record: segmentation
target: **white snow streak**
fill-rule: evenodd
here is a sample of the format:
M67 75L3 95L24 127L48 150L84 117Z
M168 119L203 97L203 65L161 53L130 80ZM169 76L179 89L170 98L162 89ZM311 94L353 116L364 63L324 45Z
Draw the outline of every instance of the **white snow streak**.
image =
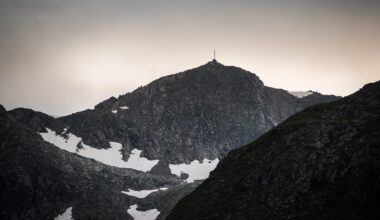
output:
M194 182L194 180L199 180L208 178L210 172L215 169L218 163L219 163L219 159L210 160L206 159L204 159L202 164L197 160L192 161L190 164L184 164L186 163L180 164L169 164L169 167L171 171L171 173L176 175L180 177L182 173L185 173L189 175L187 179L185 180L189 183Z
M160 213L157 209L153 209L145 211L138 211L137 208L138 208L137 204L131 206L130 207L127 211L134 219L135 220L155 220Z
M55 217L54 220L74 220L72 216L72 207L69 207L64 213Z
M117 113L117 110L112 110L111 112L115 114Z
M127 106L121 106L118 108L125 110L129 109L129 107Z
M159 160L150 160L146 158L140 156L142 151L135 148L131 152L130 156L127 161L124 161L121 154L122 144L115 142L110 142L111 148L105 149L97 149L87 145L82 142L82 138L78 137L73 134L69 133L67 134L68 138L66 140L63 136L57 135L57 133L46 127L47 133L39 133L45 141L51 143L60 148L69 152L78 154L85 157L89 158L94 159L105 164L117 167L124 168L129 168L141 171L146 172L150 170L157 164ZM80 142L83 148L79 148L77 147ZM62 134L66 132L65 129Z
M302 98L310 95L314 93L311 91L288 91L290 94L298 98Z
M146 158L140 156L142 151L135 148L135 149L132 150L129 158L126 164L126 168L130 168L138 170L145 172L149 171L160 161L158 160L150 160Z
M136 190L128 189L128 191L120 191L124 194L138 198L144 198L148 196L150 194L154 192L156 192L160 190L166 190L169 188L162 187L162 188L150 190L142 190L140 191Z

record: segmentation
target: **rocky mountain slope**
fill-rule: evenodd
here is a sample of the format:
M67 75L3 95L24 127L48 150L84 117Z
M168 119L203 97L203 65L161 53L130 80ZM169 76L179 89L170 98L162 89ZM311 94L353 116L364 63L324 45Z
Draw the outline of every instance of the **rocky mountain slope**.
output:
M75 207L72 210L74 219L133 219L127 214L128 206L138 203L144 208L144 202L121 193L121 191L131 189L139 190L144 189L155 189L163 187L170 188L175 185L179 188L182 184L178 179L167 177L162 177L129 169L122 169L105 165L96 161L67 152L45 142L35 131L28 128L11 116L1 106L0 115L0 137L1 141L0 150L0 219L52 219L70 207ZM144 201L149 204L159 201L158 198Z
M49 219L60 214L72 214L75 220L82 219L124 219L144 215L160 219L164 218L179 199L193 190L209 173L229 151L256 138L291 115L310 105L339 99L334 96L326 96L314 93L300 99L283 90L265 87L256 75L236 67L231 67L212 61L200 67L159 79L130 93L106 100L92 109L59 118L52 117L43 113L21 108L9 111L1 110L0 137L1 144L0 155L1 159L0 168L5 171L0 174L1 195L0 200L0 218L11 219ZM188 184L179 179L185 179Z
M380 81L365 86L361 90L350 96L334 102L313 106L293 116L252 143L231 152L196 190L181 200L167 219L269 219L380 219Z
M308 106L318 103L328 102L339 98L334 96L326 96L316 93L300 99L283 90L266 87L256 75L237 67L223 65L214 60L202 66L176 74L160 78L145 86L117 98L112 97L95 106L95 109L77 113L57 119L68 127L70 132L83 139L83 143L98 148L110 148L109 140L114 140L122 144L123 158L128 158L132 149L136 148L142 150L141 155L151 160L159 160L158 165L152 168L151 172L159 174L170 174L169 164L189 163L196 160L201 162L205 159L213 160L224 156L232 149L250 142L290 116ZM61 132L63 128L58 128L57 132Z

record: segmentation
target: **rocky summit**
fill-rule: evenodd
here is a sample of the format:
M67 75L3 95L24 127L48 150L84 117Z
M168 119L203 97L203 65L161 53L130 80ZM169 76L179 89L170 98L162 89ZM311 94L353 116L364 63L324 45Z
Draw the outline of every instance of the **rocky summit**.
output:
M0 155L1 159L0 188L0 219L51 219L69 215L74 219L138 219L142 216L152 219L163 219L180 198L191 192L230 151L257 138L295 113L316 103L327 102L339 99L339 97L322 95L314 92L300 98L284 90L266 87L256 75L237 67L225 66L214 60L202 66L176 74L163 77L130 93L108 99L98 104L92 109L57 118L28 109L18 108L7 112L1 105L0 112Z
M259 219L263 220L296 219L380 219L380 108L380 81L365 86L360 90L352 95L331 103L316 105L305 110L293 116L268 132L255 141L241 148L231 151L228 155L211 174L210 178L205 181L192 193L182 199L176 206L167 219L171 220L182 219Z
M95 106L95 109L77 113L57 119L68 127L70 132L82 138L84 143L97 148L110 148L109 140L114 140L123 144L123 157L127 159L132 149L137 148L142 150L142 156L152 160L157 159L160 163L151 171L160 174L169 173L168 164L174 164L189 163L195 160L202 161L206 159L212 160L223 157L231 150L250 142L295 113L313 104L332 101L340 98L335 96L327 96L316 93L302 98L298 98L281 89L276 89L264 86L263 82L254 74L237 67L223 65L214 60L202 66L179 73L163 77L130 93L108 99Z

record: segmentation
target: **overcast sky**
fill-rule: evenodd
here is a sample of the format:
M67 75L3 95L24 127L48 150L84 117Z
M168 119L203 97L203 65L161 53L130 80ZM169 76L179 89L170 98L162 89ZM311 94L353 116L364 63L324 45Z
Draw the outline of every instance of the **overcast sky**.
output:
M56 115L63 115L90 108L104 99L129 92L159 77L202 65L212 59L213 48L216 48L218 61L226 65L238 66L257 74L266 85L294 91L313 90L327 94L348 95L369 82L380 80L380 1L362 0L267 0L263 1L247 0L134 0L0 0L0 101L8 110L17 107L26 107Z

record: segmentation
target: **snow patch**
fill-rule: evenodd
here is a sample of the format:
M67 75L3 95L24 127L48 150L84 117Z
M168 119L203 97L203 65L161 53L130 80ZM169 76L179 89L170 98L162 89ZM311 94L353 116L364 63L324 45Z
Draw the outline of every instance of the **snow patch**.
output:
M130 108L127 106L120 106L119 108L124 110L128 110Z
M313 94L313 92L311 91L288 91L290 94L298 98L302 98Z
M153 209L145 211L138 211L137 208L138 208L137 204L130 206L128 210L127 209L128 214L132 216L134 219L135 220L155 220L160 213L157 209Z
M72 216L72 207L69 207L64 213L55 217L54 220L74 220Z
M78 137L70 133L66 134L67 135L67 139L66 139L60 135L58 135L52 130L48 128L44 128L48 131L45 133L39 133L45 141L53 144L60 148L70 152L73 153L77 153L77 147L78 143L82 141L81 138ZM62 134L66 133L66 129L67 131L66 127L62 133ZM82 145L85 147L85 146L83 143Z
M190 183L195 181L193 180L196 180L207 179L211 171L214 170L219 162L219 159L210 160L206 159L205 158L201 164L197 159L193 161L189 164L184 164L186 163L180 164L169 164L169 167L171 171L171 173L176 175L180 177L182 173L185 173L189 175L187 179L186 178L186 182Z
M119 111L116 110L112 110L111 112L115 114Z
M128 191L120 191L124 194L138 198L144 198L146 197L150 194L154 192L156 192L160 190L166 190L169 188L162 187L162 188L151 190L142 190L140 191L136 190L128 189Z
M60 135L57 135L56 132L48 128L44 128L48 131L45 133L39 133L45 141L50 143L62 149L72 153L75 153L88 158L94 159L105 164L117 167L124 168L129 168L141 171L146 172L152 169L160 160L150 160L146 158L140 156L142 151L135 148L131 152L130 156L127 161L124 161L121 154L122 144L115 142L110 142L111 148L105 149L98 149L87 145L82 142L82 138L78 137L71 133L67 133L67 139ZM62 134L66 133L67 131L66 127ZM78 148L78 144L82 146L82 148Z
M63 135L63 134L67 133L67 130L69 129L65 128L64 128L61 134Z
M146 172L151 170L159 161L160 160L150 160L146 158L140 156L142 151L135 148L131 151L130 157L129 157L126 166L127 164L127 168L130 168L140 170Z

